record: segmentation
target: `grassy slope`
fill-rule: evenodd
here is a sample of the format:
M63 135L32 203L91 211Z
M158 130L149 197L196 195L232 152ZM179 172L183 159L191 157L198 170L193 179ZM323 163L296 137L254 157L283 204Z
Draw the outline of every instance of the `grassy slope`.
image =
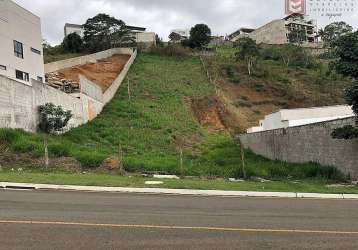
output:
M328 65L324 62L319 64L314 68L308 69L292 66L287 68L280 61L264 60L259 60L257 68L250 78L248 75L245 63L234 61L234 55L237 49L233 48L218 48L217 51L218 56L215 61L209 58L207 64L213 76L218 71L218 83L225 97L234 109L234 111L240 119L239 125L242 130L252 126L257 126L259 120L263 119L265 115L276 111L283 108L300 108L341 104L345 103L343 96L343 89L348 86L349 81L330 71Z
M115 97L105 108L102 114L92 122L75 129L64 135L50 138L50 152L52 156L70 156L76 158L86 167L97 167L106 157L117 156L119 143L124 151L125 168L129 171L161 171L175 174L179 174L179 152L178 145L184 145L184 157L185 175L236 177L241 175L240 156L240 148L228 133L224 131L214 131L210 128L202 127L195 118L190 108L190 98L214 95L214 87L208 83L198 58L190 58L182 59L144 54L140 54L120 90ZM248 174L268 178L307 178L321 176L336 178L338 174L333 168L324 168L311 164L300 165L269 161L248 152L246 156ZM15 152L29 152L36 156L41 156L43 151L42 137L38 135L33 135L18 131L2 129L0 133L0 141ZM130 82L131 102L128 98L128 83Z

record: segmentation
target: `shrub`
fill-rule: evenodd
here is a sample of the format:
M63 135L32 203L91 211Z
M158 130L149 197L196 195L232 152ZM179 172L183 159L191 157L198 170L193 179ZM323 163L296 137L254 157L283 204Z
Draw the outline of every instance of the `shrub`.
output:
M1 143L5 144L10 145L15 142L22 136L23 132L24 131L19 130L9 129L0 129L0 143Z
M191 50L180 45L174 44L170 44L170 45L163 47L151 47L148 52L148 53L162 56L181 57L185 57L191 55Z
M102 163L107 157L106 155L98 152L84 151L80 151L75 153L74 152L74 157L80 162L82 167L85 168L94 168L99 167Z
M70 155L71 150L71 146L69 144L62 141L63 142L50 143L49 148L49 150L50 154L51 154L58 157L65 157Z

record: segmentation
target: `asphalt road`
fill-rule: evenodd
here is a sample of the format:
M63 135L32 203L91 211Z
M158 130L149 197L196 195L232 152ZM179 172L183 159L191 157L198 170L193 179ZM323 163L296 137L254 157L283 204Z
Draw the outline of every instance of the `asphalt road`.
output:
M358 249L358 201L340 200L314 200L280 199L202 197L178 196L141 195L97 193L18 191L8 191L0 190L0 249L10 250L15 249L126 249L318 249Z

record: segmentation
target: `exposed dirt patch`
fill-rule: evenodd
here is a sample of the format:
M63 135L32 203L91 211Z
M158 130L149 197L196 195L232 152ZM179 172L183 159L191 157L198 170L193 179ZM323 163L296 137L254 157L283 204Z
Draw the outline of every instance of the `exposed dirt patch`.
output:
M236 108L231 112L235 113L238 119L238 126L243 129L258 125L259 120L263 119L267 115L282 109L305 108L319 106L333 105L345 103L342 97L343 84L338 85L332 84L321 84L314 83L312 79L306 77L308 73L300 70L273 68L269 76L256 76L248 77L246 70L242 65L236 65L236 82L228 77L223 76L217 82L220 89L222 90L226 105Z
M237 117L228 110L224 104L220 101L218 97L211 96L211 97L196 98L191 100L192 101L191 106L194 113L200 124L211 127L216 130L220 130L233 129L237 128Z
M61 78L74 81L79 83L79 75L81 74L101 87L103 91L107 90L111 86L112 82L116 79L118 75L123 69L125 65L130 58L130 55L115 55L105 59L99 60L95 63L91 63L62 70L58 72Z

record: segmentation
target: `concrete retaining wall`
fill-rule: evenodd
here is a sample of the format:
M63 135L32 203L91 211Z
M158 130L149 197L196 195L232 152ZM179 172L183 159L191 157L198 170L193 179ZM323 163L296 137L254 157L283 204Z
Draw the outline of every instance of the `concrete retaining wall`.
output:
M245 148L249 148L255 153L263 156L269 159L297 163L315 162L325 166L335 166L343 172L350 175L353 179L358 179L358 139L352 140L337 140L332 138L331 134L334 129L347 125L355 125L355 118L348 118L332 121L319 123L303 126L261 132L242 135L240 137L241 141Z
M51 102L57 105L61 105L65 110L71 110L74 115L70 122L69 126L74 127L84 123L88 120L86 112L84 112L82 101L63 92L59 91L40 82L32 81L32 87L5 77L0 76L0 127L11 128L21 128L27 131L36 132L38 121L38 111L37 113L38 106Z
M121 72L111 85L106 91L103 95L103 102L105 106L112 98L113 98L116 93L118 89L121 85L129 70L131 66L135 60L137 55L137 51L134 51L131 57L126 64Z
M78 65L82 65L88 63L94 63L98 60L110 57L114 55L115 54L125 54L132 55L135 51L131 48L114 48L108 50L80 57L73 58L56 62L45 64L45 73L48 73L58 71L62 69L69 68Z
M74 116L70 121L69 128L81 125L93 119L102 112L104 106L113 98L133 63L136 57L137 52L130 49L119 49L113 49L87 56L53 63L45 66L47 72L56 71L65 68L71 67L76 65L75 63L83 64L92 60L96 60L106 58L116 54L130 54L131 57L121 72L110 87L103 93L101 88L83 76L80 76L81 82L81 93L74 95L70 95L37 81L32 80L32 86L26 85L20 82L10 79L5 76L0 76L0 128L20 128L33 133L37 130L38 118L38 106L48 103L62 106L66 110L71 110Z
M90 97L98 101L103 103L103 92L101 87L91 81L83 75L80 75L80 89L81 93Z

